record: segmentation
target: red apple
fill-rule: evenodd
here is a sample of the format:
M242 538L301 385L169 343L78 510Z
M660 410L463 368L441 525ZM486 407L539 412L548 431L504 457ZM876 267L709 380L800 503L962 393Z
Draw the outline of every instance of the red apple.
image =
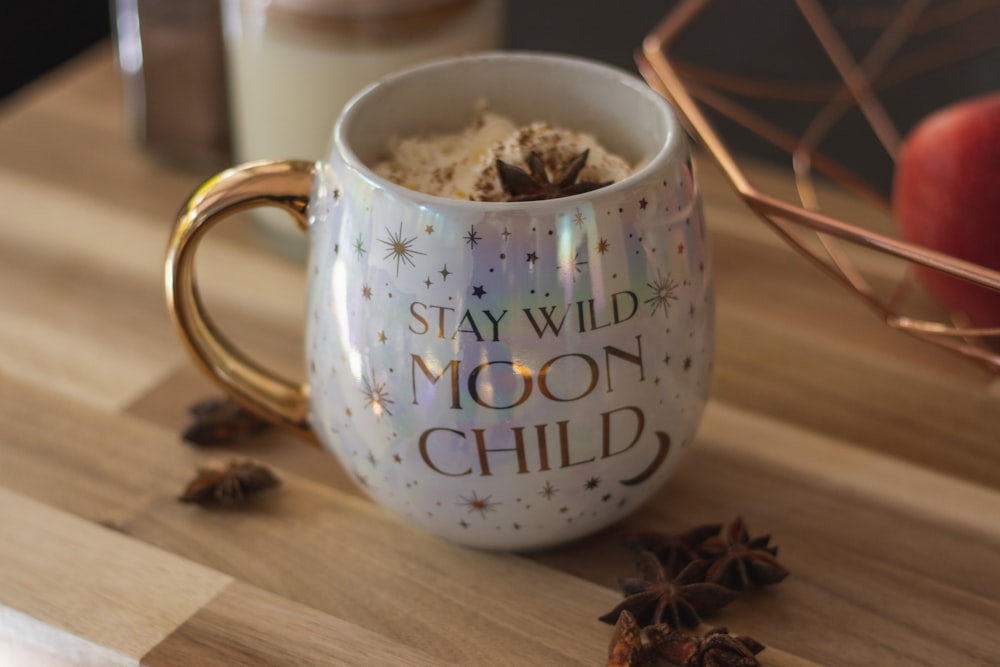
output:
M1000 92L948 106L921 121L907 137L898 155L893 190L893 212L903 238L917 244L1000 271ZM1000 326L1000 293L930 269L920 268L919 275L929 291L949 307L965 314L974 325L985 327Z

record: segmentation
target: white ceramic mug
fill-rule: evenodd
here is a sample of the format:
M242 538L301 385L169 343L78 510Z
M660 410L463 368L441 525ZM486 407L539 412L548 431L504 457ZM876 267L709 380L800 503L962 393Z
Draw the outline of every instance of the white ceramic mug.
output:
M590 61L542 54L496 53L439 61L383 79L352 99L337 122L328 158L315 164L291 161L253 163L222 173L195 192L178 218L167 258L167 296L180 333L200 365L225 389L249 408L334 452L376 502L419 525L454 542L490 549L521 550L560 544L610 525L648 499L671 475L698 426L708 395L713 355L714 300L699 197L684 134L670 106L636 77ZM483 97L494 110L524 124L538 119L595 135L609 150L640 166L630 177L604 188L566 198L518 203L469 202L427 195L392 184L372 172L390 137L459 130ZM213 326L198 300L192 269L196 243L208 228L234 210L265 204L281 206L306 230L310 242L306 386L281 378L237 352Z

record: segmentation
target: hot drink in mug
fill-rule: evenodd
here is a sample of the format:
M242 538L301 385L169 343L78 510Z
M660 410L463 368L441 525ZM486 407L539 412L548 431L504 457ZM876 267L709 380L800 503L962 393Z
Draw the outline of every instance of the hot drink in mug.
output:
M194 194L177 220L167 259L167 300L183 338L199 364L245 406L332 451L375 501L415 524L455 542L482 548L520 550L561 544L607 526L641 505L669 478L695 434L707 399L713 358L714 299L699 196L683 131L669 105L636 77L591 61L541 54L495 53L438 61L383 79L356 96L339 117L327 158L319 162L275 161L244 165L218 175ZM210 322L199 301L192 269L197 242L211 226L235 210L270 204L287 210L310 239L305 385L281 378L234 349ZM484 99L491 106L469 127L469 114Z

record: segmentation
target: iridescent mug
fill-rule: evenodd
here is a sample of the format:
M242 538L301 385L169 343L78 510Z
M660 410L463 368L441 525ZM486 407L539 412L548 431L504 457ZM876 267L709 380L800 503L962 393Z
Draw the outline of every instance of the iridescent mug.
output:
M487 549L524 550L560 544L603 528L640 506L670 477L696 432L707 399L714 353L714 301L699 195L685 137L671 107L639 79L616 69L581 59L542 54L496 53L433 62L389 77L367 88L349 103L337 121L328 155L320 162L282 161L250 163L221 173L195 192L176 219L166 262L166 298L182 338L199 366L244 406L334 453L374 501L413 523L455 542ZM485 203L441 198L403 188L378 177L369 166L384 156L389 137L458 130L466 124L478 99L518 122L545 121L594 134L607 148L639 166L632 176L604 188L560 199L515 203ZM309 238L306 384L281 377L235 349L212 323L199 300L193 269L196 245L208 229L234 211L266 204L286 210Z

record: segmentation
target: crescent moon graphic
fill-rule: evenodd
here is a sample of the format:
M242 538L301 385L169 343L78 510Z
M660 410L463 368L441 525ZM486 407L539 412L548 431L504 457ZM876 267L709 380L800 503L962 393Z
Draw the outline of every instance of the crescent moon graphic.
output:
M659 441L659 448L652 462L641 472L637 475L633 477L619 481L621 485L632 486L637 485L649 479L659 468L666 458L670 450L671 444L671 440L670 435L662 431L656 431Z

